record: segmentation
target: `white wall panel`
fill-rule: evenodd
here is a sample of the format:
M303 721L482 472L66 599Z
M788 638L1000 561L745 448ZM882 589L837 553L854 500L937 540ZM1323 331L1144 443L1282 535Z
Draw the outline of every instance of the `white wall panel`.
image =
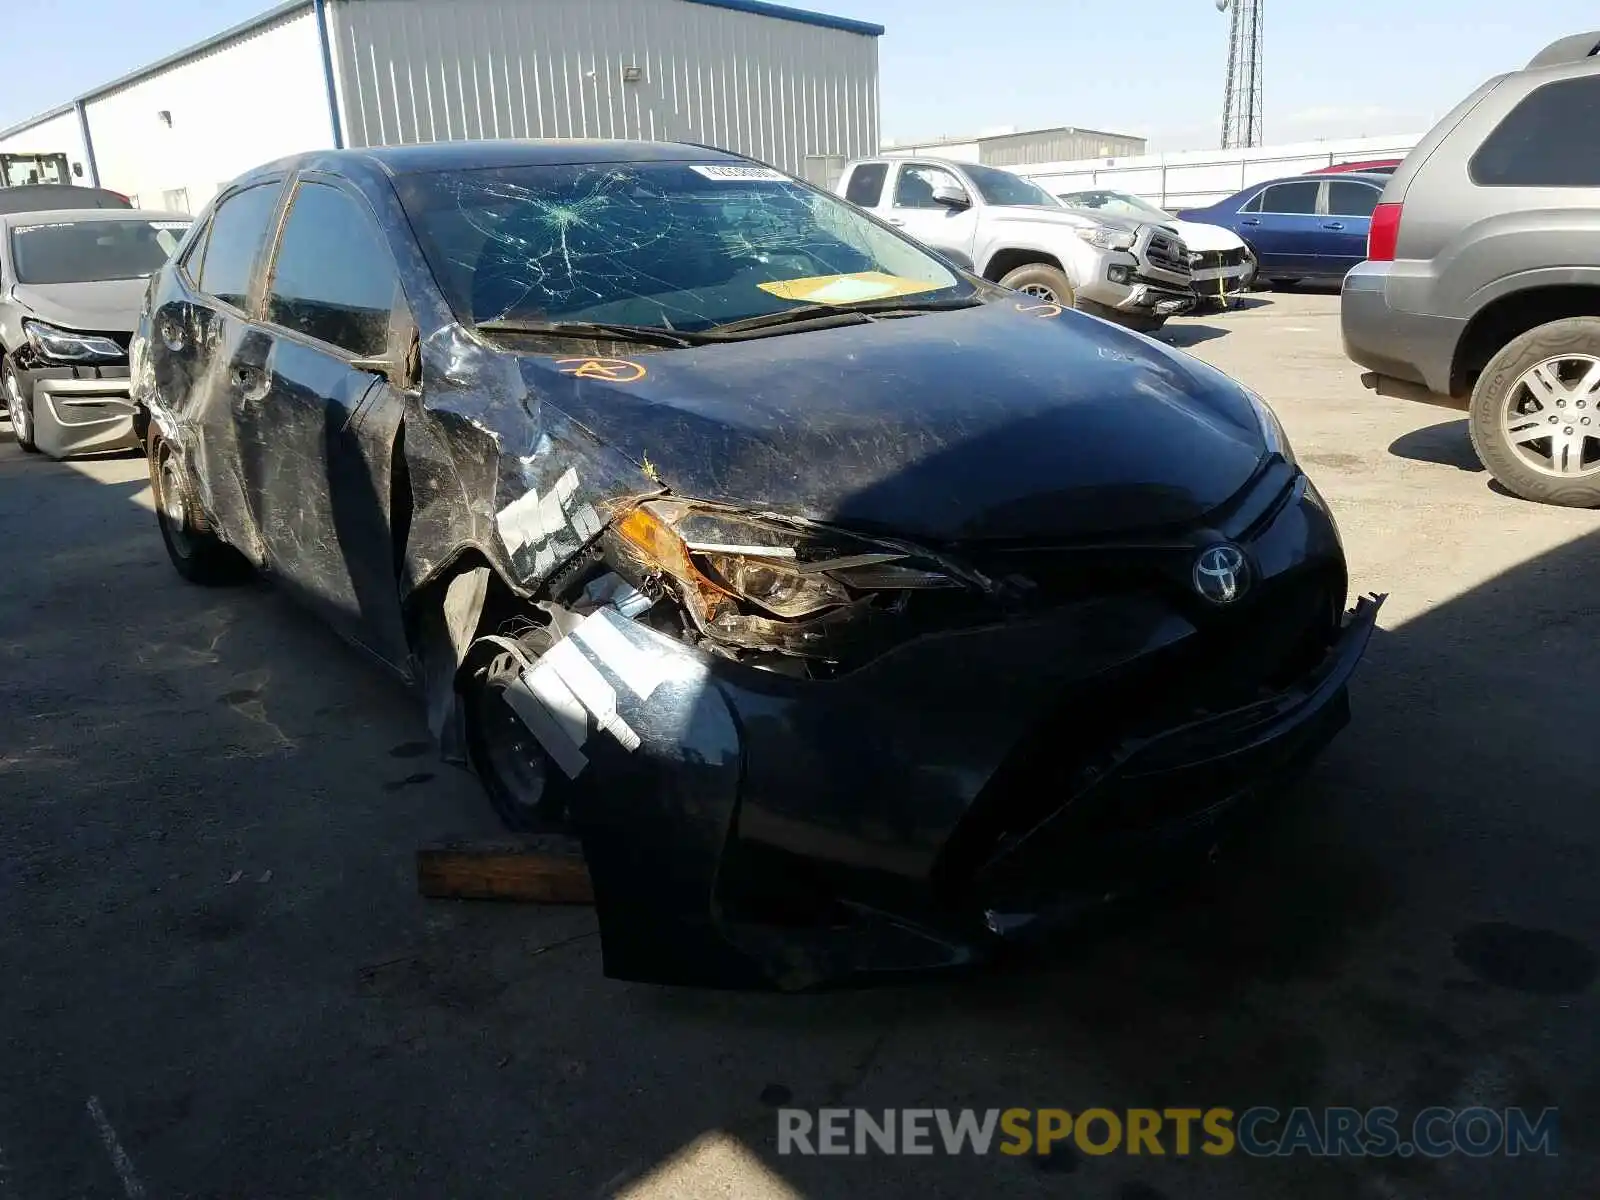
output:
M102 185L137 197L142 205L162 208L185 200L190 211L197 213L224 183L253 166L296 152L333 146L319 42L311 8L307 9L88 101L86 107ZM158 116L164 110L172 115L170 128Z
M67 181L85 186L91 182L88 163L77 115L74 109L69 110L33 124L0 138L0 153L65 153L71 163L82 164L83 176Z
M858 33L677 0L338 0L330 6L346 139L351 146L476 138L569 137L680 139L715 144L802 174L806 156L874 154L877 150L877 39ZM624 67L641 68L641 79L625 82Z

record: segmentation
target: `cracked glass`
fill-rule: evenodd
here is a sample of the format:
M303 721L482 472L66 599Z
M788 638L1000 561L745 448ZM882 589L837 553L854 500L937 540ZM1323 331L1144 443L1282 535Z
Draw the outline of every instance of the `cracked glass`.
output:
M402 202L434 275L458 319L471 325L504 320L605 322L692 331L811 305L847 303L914 295L918 301L972 295L973 287L916 244L882 227L837 197L810 188L770 168L724 161L549 165L420 174L397 179Z

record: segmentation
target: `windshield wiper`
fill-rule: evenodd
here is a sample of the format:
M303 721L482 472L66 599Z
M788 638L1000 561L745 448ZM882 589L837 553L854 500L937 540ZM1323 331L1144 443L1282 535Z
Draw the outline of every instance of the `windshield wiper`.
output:
M900 297L835 304L811 304L713 326L704 333L710 335L735 335L802 324L821 326L863 323L881 317L894 317L975 307L986 303L979 296L966 296L954 298L918 300L912 298Z
M676 331L654 326L600 322L553 322L502 317L477 323L476 328L487 333L512 333L588 339L614 340L674 348L687 348L716 338L703 338L692 332Z

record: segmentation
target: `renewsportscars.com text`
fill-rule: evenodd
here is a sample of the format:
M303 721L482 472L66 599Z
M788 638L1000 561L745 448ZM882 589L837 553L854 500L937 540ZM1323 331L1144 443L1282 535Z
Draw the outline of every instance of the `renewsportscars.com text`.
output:
M1231 1108L1027 1109L778 1109L778 1151L779 1155L960 1154L1048 1155L1058 1144L1088 1155L1212 1156L1412 1157L1556 1155L1558 1110L1430 1107L1404 1118L1397 1108L1297 1107L1286 1111L1259 1106L1237 1111Z

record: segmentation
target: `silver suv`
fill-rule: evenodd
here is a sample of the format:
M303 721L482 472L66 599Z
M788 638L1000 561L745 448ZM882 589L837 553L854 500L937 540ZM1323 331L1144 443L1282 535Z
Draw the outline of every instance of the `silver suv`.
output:
M1397 169L1372 216L1367 259L1344 278L1341 327L1347 356L1368 370L1362 382L1376 393L1468 409L1472 442L1482 462L1503 486L1526 499L1576 507L1600 506L1600 138L1600 30L1561 39L1547 47L1523 69L1489 80L1439 122Z

